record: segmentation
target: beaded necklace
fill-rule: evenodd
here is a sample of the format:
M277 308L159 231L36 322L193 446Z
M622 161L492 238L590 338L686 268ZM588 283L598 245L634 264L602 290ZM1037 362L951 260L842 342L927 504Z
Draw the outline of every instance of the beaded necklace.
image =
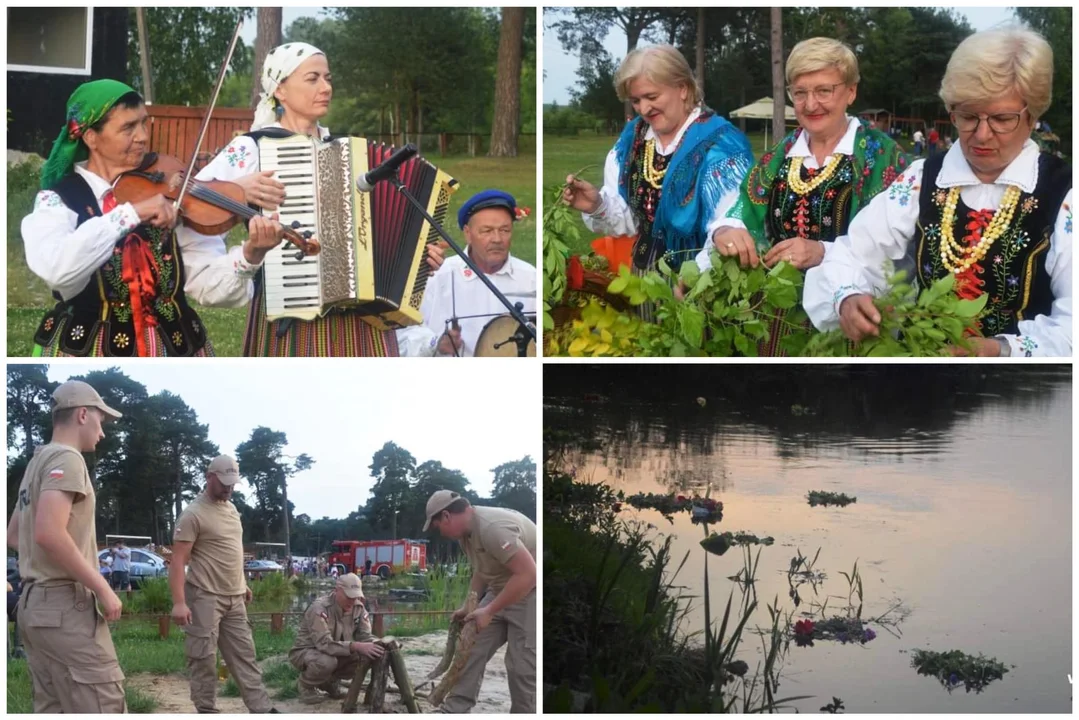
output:
M1017 186L1010 185L1005 192L1001 205L975 245L968 246L956 241L954 235L954 227L957 221L956 210L960 195L960 187L953 187L948 191L941 222L941 231L940 250L942 263L951 272L958 275L983 259L994 242L1008 229L1018 205L1021 192Z
M642 173L644 178L653 188L657 190L661 188L663 179L669 166L665 166L661 171L654 168L655 150L655 144L654 140L649 140L645 142Z
M798 195L806 195L827 181L838 169L839 164L837 155L831 155L832 162L826 162L825 166L808 182L802 181L801 172L803 165L803 158L799 157L791 158L787 179L789 188Z

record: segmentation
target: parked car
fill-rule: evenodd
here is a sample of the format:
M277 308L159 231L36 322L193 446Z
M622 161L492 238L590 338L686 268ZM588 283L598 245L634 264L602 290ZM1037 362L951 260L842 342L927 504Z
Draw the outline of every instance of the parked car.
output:
M244 563L244 570L250 572L260 572L279 571L283 570L283 566L273 561L267 560L250 560Z
M162 557L147 550L134 548L128 548L130 555L130 570L129 575L132 587L137 589L139 582L144 578L161 577L167 575L167 568ZM111 557L110 549L100 550L98 555L99 559Z

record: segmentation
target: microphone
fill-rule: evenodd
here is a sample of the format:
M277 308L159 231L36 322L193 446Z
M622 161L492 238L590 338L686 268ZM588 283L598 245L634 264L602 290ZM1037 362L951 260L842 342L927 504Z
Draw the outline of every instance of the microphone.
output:
M398 168L418 153L416 146L410 143L394 151L385 161L356 180L356 188L361 192L371 192L377 183L390 178L396 174Z

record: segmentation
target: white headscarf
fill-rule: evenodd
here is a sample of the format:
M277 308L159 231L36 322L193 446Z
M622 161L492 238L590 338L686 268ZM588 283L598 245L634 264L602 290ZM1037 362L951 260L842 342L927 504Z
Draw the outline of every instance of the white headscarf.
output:
M280 83L293 73L300 64L314 55L326 55L321 50L307 43L295 42L279 46L270 51L265 60L261 77L262 94L255 110L254 119L251 130L255 131L276 123L278 119L274 111L275 105L274 92Z

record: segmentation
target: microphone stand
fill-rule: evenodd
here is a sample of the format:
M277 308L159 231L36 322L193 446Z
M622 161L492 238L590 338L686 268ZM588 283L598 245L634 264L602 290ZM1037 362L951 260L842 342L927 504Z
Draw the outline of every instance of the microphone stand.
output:
M411 194L396 172L389 180L415 209L421 214L467 265L507 309L509 313L518 323L517 331L513 334L513 339L517 346L518 357L526 357L529 342L537 339L535 328L529 324L523 312L524 303L511 304L505 296L487 277L474 262L443 229L437 221L430 215L419 201Z

